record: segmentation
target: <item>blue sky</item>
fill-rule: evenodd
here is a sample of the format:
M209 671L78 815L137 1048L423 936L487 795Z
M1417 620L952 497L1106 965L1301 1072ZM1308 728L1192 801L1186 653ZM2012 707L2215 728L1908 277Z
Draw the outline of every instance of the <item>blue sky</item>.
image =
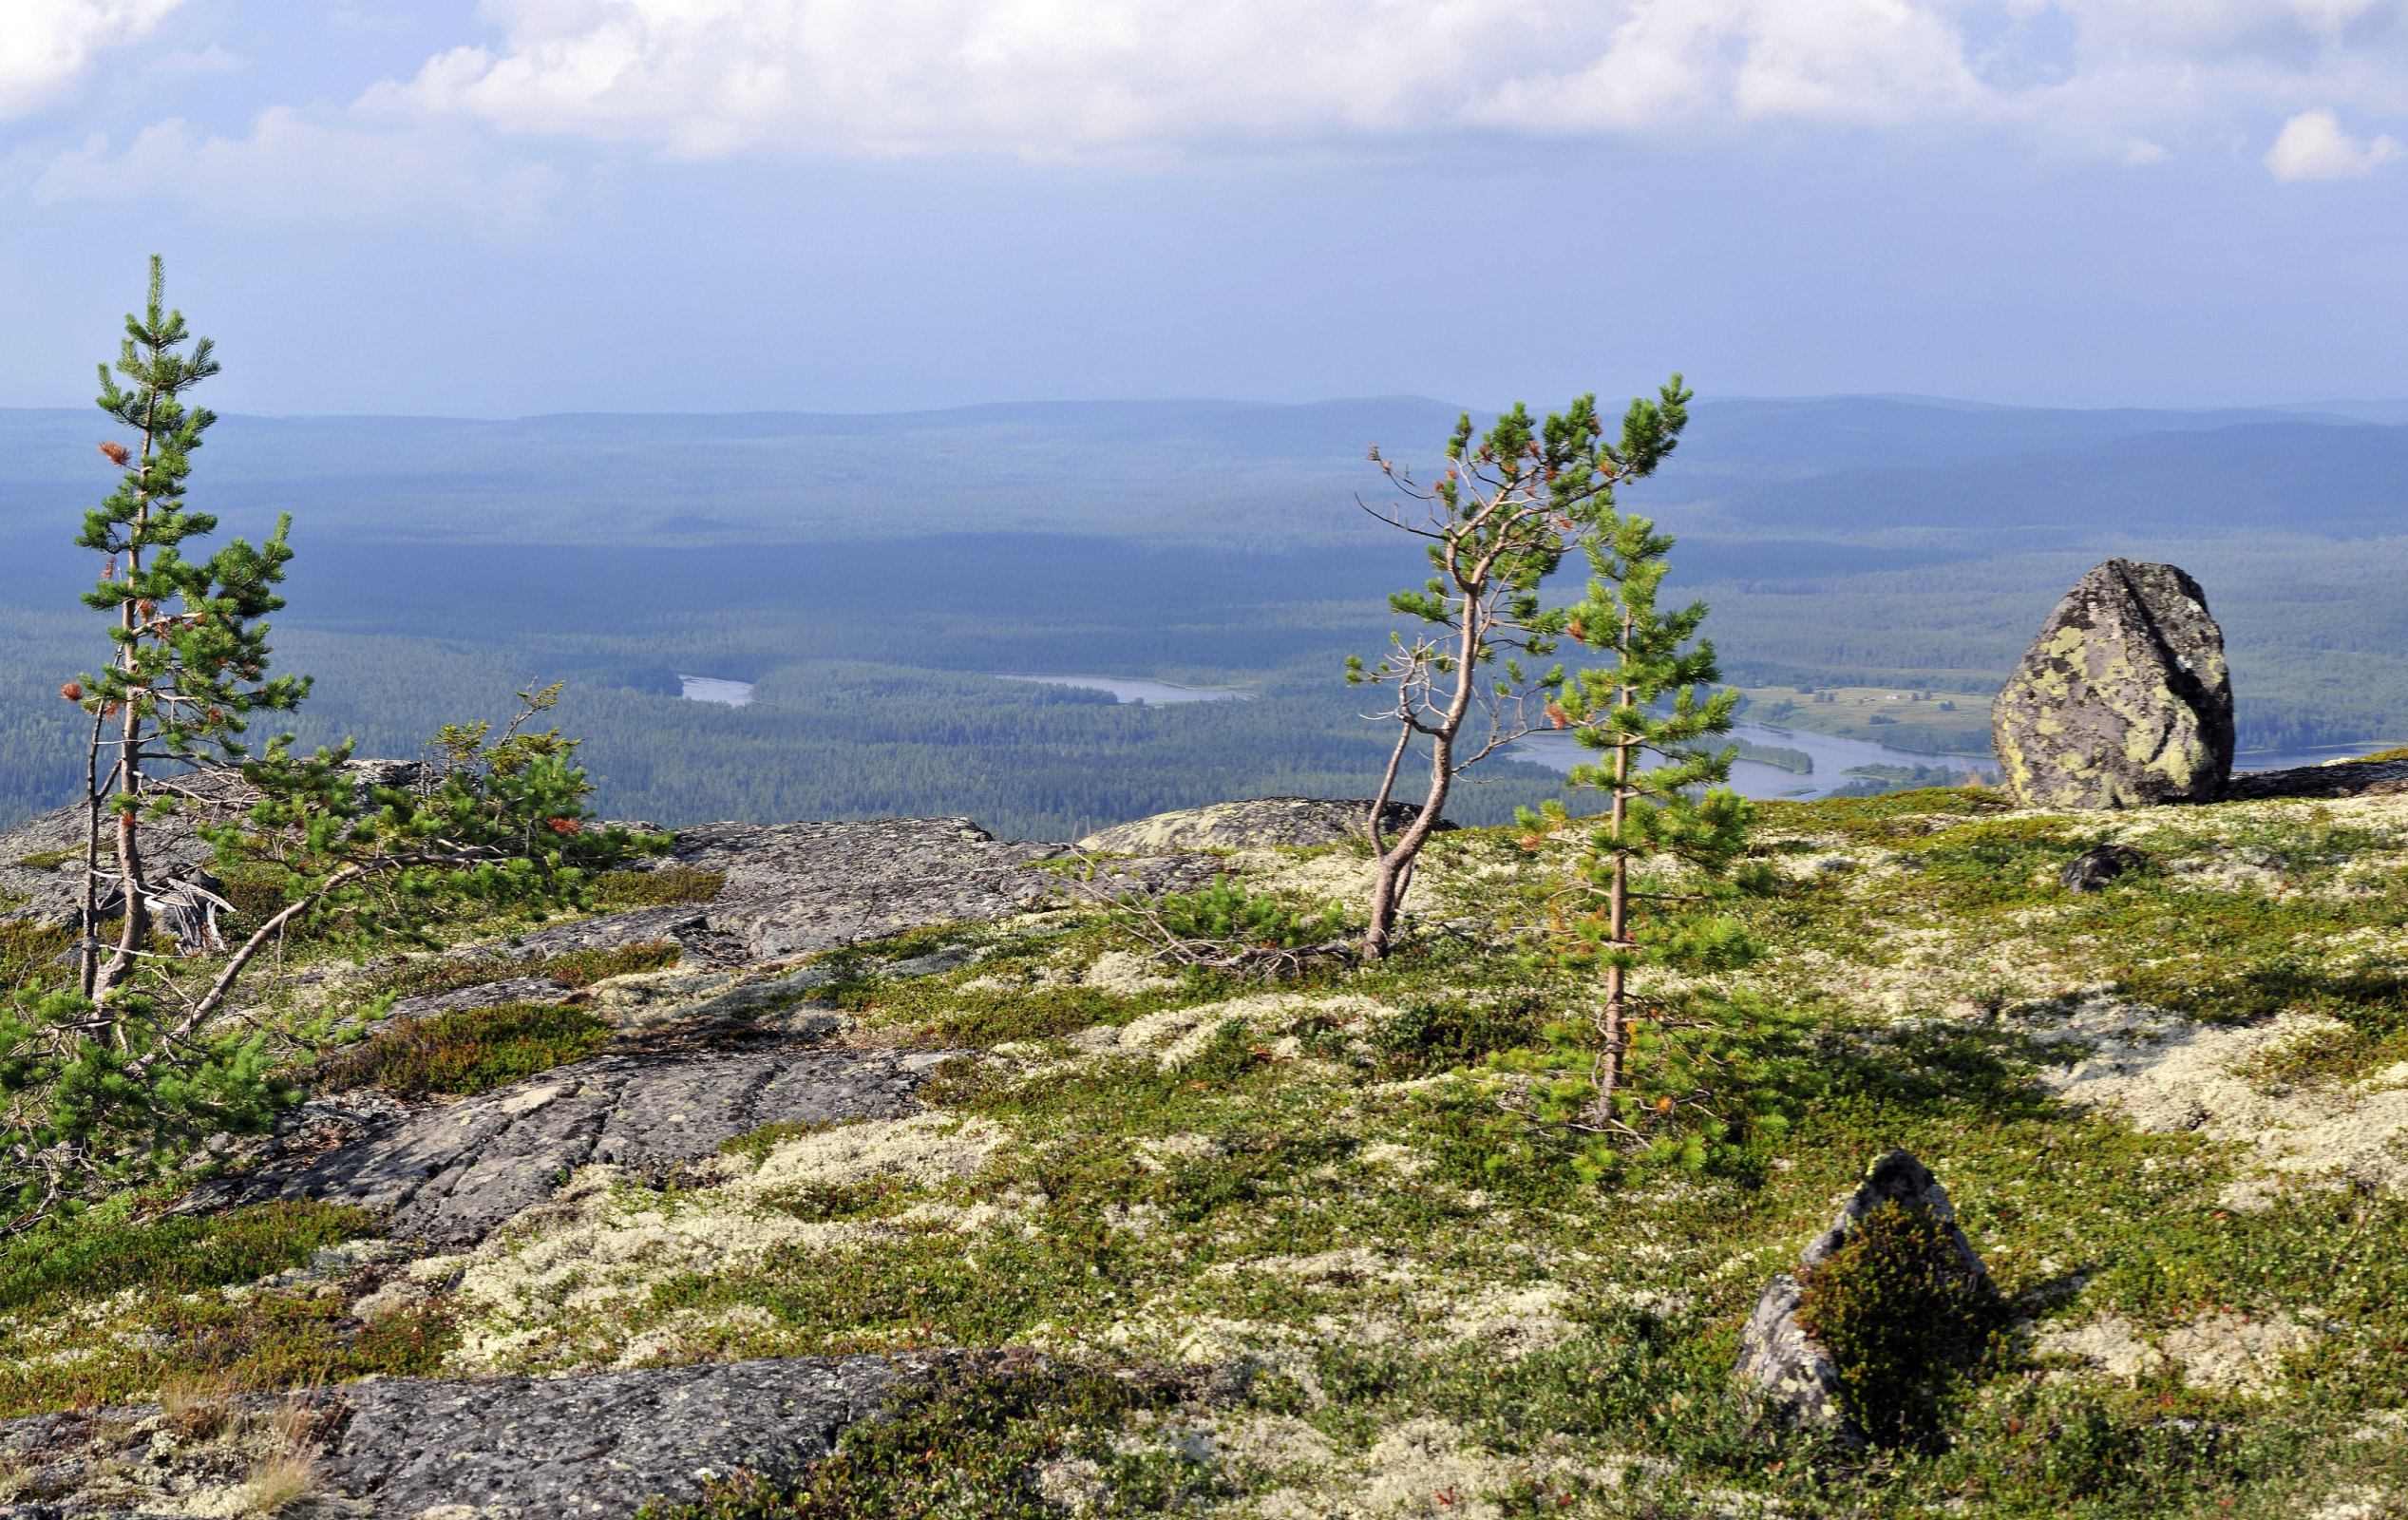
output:
M1010 400L1210 395L1276 401L1415 391L1477 404L1637 390L1677 367L1711 394L1933 393L2011 403L2199 405L2408 396L2408 0L485 0L484 5L246 0L7 0L0 68L0 405L80 405L151 250L168 256L172 295L224 349L221 410L504 415L560 410L895 409Z

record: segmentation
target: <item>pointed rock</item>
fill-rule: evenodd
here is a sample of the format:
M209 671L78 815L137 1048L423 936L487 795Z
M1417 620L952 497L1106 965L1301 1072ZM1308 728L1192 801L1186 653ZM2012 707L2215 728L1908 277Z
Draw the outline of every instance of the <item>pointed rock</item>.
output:
M2223 794L2234 752L2233 708L2223 639L2197 582L2175 566L2111 559L2085 575L2053 611L1993 706L1994 743L2008 788L2024 807L2104 808L2215 801Z
M1997 1292L1978 1253L1955 1223L1953 1206L1943 1186L1909 1151L1895 1148L1877 1156L1857 1190L1845 1202L1829 1227L1801 1251L1798 1275L1783 1273L1772 1278L1743 1332L1737 1365L1738 1374L1755 1386L1763 1417L1777 1426L1821 1430L1853 1447L1865 1441L1842 1402L1843 1374L1829 1351L1808 1335L1796 1317L1805 1291L1800 1278L1830 1259L1854 1235L1863 1219L1890 1204L1925 1208L1944 1223L1960 1265L1982 1294Z

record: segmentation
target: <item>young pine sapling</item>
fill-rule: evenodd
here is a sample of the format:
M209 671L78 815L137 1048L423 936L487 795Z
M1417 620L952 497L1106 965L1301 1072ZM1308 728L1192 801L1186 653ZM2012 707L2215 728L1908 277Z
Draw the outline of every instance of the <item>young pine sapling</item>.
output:
M1699 691L1721 678L1711 641L1692 641L1708 610L1702 601L1667 613L1658 603L1673 542L1646 518L1602 512L1585 547L1593 573L1585 599L1568 613L1565 636L1612 657L1610 663L1583 670L1560 687L1559 706L1578 742L1601 757L1573 768L1569 785L1604 791L1609 807L1597 818L1572 820L1557 801L1520 815L1532 849L1548 834L1586 826L1586 848L1558 899L1555 959L1569 969L1602 970L1605 982L1582 1127L1595 1132L1637 1134L1625 1115L1633 1023L1643 1014L1666 1024L1680 1018L1687 1000L1676 995L1640 999L1631 976L1645 966L1691 976L1738 970L1757 956L1757 943L1734 911L1740 897L1772 891L1770 872L1740 865L1754 819L1753 806L1727 787L1736 750L1702 747L1730 730L1738 694L1727 689L1700 700ZM1669 1091L1655 1094L1652 1107L1670 1112L1684 1099ZM1708 1114L1709 1121L1726 1130L1733 1115Z

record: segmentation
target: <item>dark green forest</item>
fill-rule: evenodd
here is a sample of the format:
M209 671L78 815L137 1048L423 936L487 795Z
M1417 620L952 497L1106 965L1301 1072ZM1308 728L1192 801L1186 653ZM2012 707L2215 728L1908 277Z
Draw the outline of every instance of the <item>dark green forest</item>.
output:
M1413 542L1368 521L1352 494L1374 484L1363 445L1426 463L1452 409L1410 399L1292 408L1196 404L987 408L900 418L557 418L484 425L427 419L229 419L198 458L192 501L256 540L277 509L296 515L289 608L275 618L278 666L319 678L296 728L307 743L356 735L362 753L410 755L442 722L503 715L514 688L567 680L560 722L580 736L605 811L672 825L709 820L967 813L1000 834L1060 839L1170 807L1272 793L1367 794L1387 742L1339 678L1344 656L1385 645L1384 596L1425 575ZM2109 555L2174 561L2201 580L2229 639L2244 750L2408 738L2408 428L2270 413L2070 412L1846 400L1702 403L1675 464L1632 498L1678 536L1670 595L1704 597L1727 677L1748 686L1914 685L1986 701L2057 597ZM105 657L105 634L73 600L99 568L68 546L82 505L106 488L101 416L0 411L0 826L72 795L82 747L58 683ZM1130 675L1245 690L1252 701L1148 706L994 677L1031 671ZM1561 788L1553 771L1492 760L1452 808L1465 821L1497 822ZM735 710L679 699L678 674L757 682L754 705Z

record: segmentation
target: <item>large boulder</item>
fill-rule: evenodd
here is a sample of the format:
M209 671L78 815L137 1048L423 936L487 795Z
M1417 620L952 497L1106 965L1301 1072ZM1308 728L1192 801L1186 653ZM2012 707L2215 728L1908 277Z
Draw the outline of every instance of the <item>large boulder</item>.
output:
M2234 752L2233 707L2222 636L2197 582L2174 566L2111 560L2085 575L2053 611L1993 706L1994 742L2008 788L2023 806L2060 808L2111 808L2218 800L2224 793Z
M1273 797L1208 805L1166 812L1100 830L1078 841L1078 849L1144 856L1203 849L1318 846L1366 838L1371 801ZM1420 812L1413 805L1391 802L1383 813L1383 826L1391 836L1410 826ZM1455 826L1442 819L1438 829Z

